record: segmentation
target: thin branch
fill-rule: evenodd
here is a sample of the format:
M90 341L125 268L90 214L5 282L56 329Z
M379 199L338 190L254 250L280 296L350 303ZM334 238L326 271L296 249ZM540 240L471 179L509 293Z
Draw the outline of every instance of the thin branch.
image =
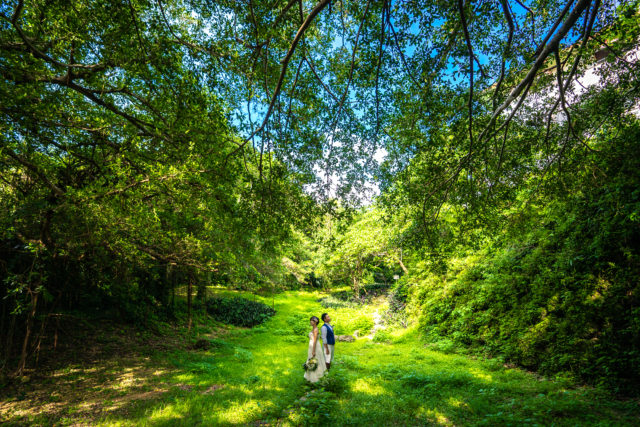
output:
M312 72L316 78L320 83L328 94L337 102L338 98L330 89L324 82L317 73L312 63L308 58L309 57L305 56L304 60L309 66Z
M294 5L300 1L298 0L290 0L286 6L283 9L275 20L273 24L273 28L277 28L280 22L284 17L287 11Z
M533 84L533 80L531 80L525 88L520 96L516 105L511 112L507 118L487 139L490 140L496 136L502 129L508 127L515 115L519 110L527 96L529 91ZM478 140L483 141L483 134L481 134Z
M423 225L426 229L426 207L428 200L432 198L438 190L439 190L445 185L449 187L457 178L467 162L471 155L467 154L458 162L458 165L455 171L449 178L442 182L434 188L431 192L427 193L423 199L422 208L422 219ZM427 187L433 180L433 179L426 184Z
M461 21L456 19L454 29L449 33L449 37L447 41L447 44L441 52L438 58L434 67L432 67L432 73L428 77L425 86L429 86L434 77L438 74L439 69L446 63L448 55L452 51L455 46L456 42L461 26ZM466 5L469 0L465 0L464 5L466 8Z
M620 52L615 49L609 45L603 40L596 35L590 35L593 39L600 43L613 54L615 58L621 61L629 67L626 68L636 68L640 67L640 62L630 62L625 59Z
M383 0L382 10L381 15L381 26L379 46L378 61L376 72L375 91L376 115L376 133L378 132L379 126L379 81L380 71L382 63L384 50L385 27L387 22L386 16L388 5L387 0Z
M140 46L146 57L148 57L148 53L146 49L145 45L143 42L137 20L135 8L134 7L130 0L128 0L129 7L130 9L131 15L136 31L137 36Z
M359 38L367 16L369 8L371 4L371 0L369 0L366 5L362 20L358 28L356 35L352 52L351 64L347 82L340 101L334 122L332 128L335 128L339 116L347 96L352 79L354 69L355 65L355 56L358 48Z
M225 59L229 58L229 54L222 52L217 52L213 46L209 49L208 49L201 45L189 42L175 33L169 22L162 5L161 0L157 0L157 3L160 9L162 17L170 33L176 40L170 40L171 42L180 44L190 49L195 52L202 52L207 54L215 58L221 59ZM254 47L245 42L237 37L235 39L246 47Z
M501 4L503 9L503 13L508 24L509 30L508 38L504 53L503 54L503 59L501 63L500 76L496 85L496 88L492 97L493 109L497 108L496 107L496 101L505 75L506 61L506 57L510 54L511 47L514 31L514 25L512 16L510 12L509 7L507 0L501 0Z
M478 71L479 71L482 78L485 79L486 79L487 76L485 72L484 73L484 68L478 58L474 53L473 58L476 63L478 67Z
M72 82L69 82L63 85L70 88L90 99L95 103L103 107L117 115L123 117L146 135L152 135L148 128L154 129L152 125L128 114L120 110L113 105L96 96L89 90Z
M58 196L64 196L64 191L57 186L49 180L45 174L41 171L39 167L25 159L21 156L17 154L12 150L8 147L4 147L3 152L7 154L16 161L32 171L40 180Z
M355 56L358 48L359 38L367 17L368 11L371 4L371 0L369 0L365 8L364 14L357 31L352 52L350 69L346 85L341 97L334 119L330 127L331 131L330 134L333 135L337 126L339 118L351 84L355 63ZM330 140L328 152L326 156L326 161L327 167L325 173L327 193L331 183L329 162L332 156L333 150L333 139L327 136L327 139Z
M590 4L591 0L578 0L577 4L571 12L562 26L554 36L538 55L528 73L512 91L502 104L494 111L488 123L478 138L481 142L494 125L499 115L516 99L526 90L531 86L537 73L544 63L547 57L559 46L560 42L568 33L580 16L586 7Z
M387 16L387 23L393 35L396 49L399 54L404 67L406 72L409 77L420 90L422 89L422 86L413 75L407 63L405 56L400 47L399 43L398 36L391 22L390 17L390 11Z
M298 31L293 41L285 58L281 61L282 65L280 76L277 85L275 89L266 114L261 125L248 137L245 140L244 144L246 144L251 138L264 129L273 111L277 97L279 96L285 77L288 65L300 40L311 24L314 18L329 4L331 0L321 0L309 14Z
M558 47L554 52L554 54L557 66L556 73L561 104L567 118L567 123L572 134L577 139L588 149L592 151L596 151L583 141L576 132L572 122L570 113L568 109L565 94L566 89L568 88L578 67L584 50L588 41L589 35L592 29L600 3L600 0L596 0L595 6L590 15L588 13L585 17L585 27L583 31L583 38L582 45L574 62L565 82L563 84L562 75L562 65L560 61L560 56Z
M107 68L107 64L93 64L89 65L83 64L69 64L58 61L40 50L34 45L32 40L23 32L22 28L17 24L24 5L24 1L20 0L9 22L10 22L26 45L27 45L33 55L50 63L56 66L69 69L76 68L97 71ZM6 20L7 19L4 15L0 15Z
M538 46L536 50L533 55L535 57L541 53L549 39L560 24L570 9L574 1L568 1L558 18L543 40Z
M469 94L468 105L469 127L469 155L470 157L473 147L473 107L474 85L474 66L473 68L475 54L474 54L468 30L467 22L464 11L464 0L458 0L458 9L469 56Z
M285 126L285 133L288 132L289 127L291 120L291 104L295 90L297 87L297 83L301 69L304 59L300 61L300 62L297 68L296 74L294 80L294 81L289 94L288 101L287 116L286 114L287 120Z

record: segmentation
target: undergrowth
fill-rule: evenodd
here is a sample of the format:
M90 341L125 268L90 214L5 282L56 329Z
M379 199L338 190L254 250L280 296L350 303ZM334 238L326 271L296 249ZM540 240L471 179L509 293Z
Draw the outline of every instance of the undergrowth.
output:
M101 425L309 425L470 425L634 425L639 418L638 401L615 400L609 393L586 387L577 387L568 379L547 379L521 370L508 368L495 359L485 360L441 352L425 346L416 328L389 328L376 334L385 339L358 339L352 343L337 343L333 368L316 384L306 383L300 366L306 357L307 348L308 318L325 310L317 301L321 295L314 293L290 292L275 296L276 314L261 325L251 329L231 327L206 321L202 316L192 329L168 332L185 338L158 349L148 348L146 352L135 357L120 356L90 363L68 364L55 369L46 376L1 391L0 421L13 425L65 425L78 424ZM330 310L338 334L340 321L348 323L385 306L363 306L356 311L350 308ZM194 349L193 343L200 339L209 341L206 349ZM114 339L114 335L102 337L105 342Z

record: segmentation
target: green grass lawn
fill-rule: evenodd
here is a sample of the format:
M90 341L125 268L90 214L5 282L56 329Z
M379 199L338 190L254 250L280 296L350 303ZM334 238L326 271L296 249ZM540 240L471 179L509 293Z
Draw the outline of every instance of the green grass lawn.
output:
M596 389L575 386L566 381L552 381L520 370L506 368L495 360L478 360L465 356L435 351L426 347L413 329L380 334L381 340L358 339L353 343L337 343L335 362L329 374L317 385L306 384L301 365L306 361L308 318L328 310L335 320L337 334L352 333L355 328L366 327L374 312L385 307L373 305L362 308L323 309L318 300L322 295L315 293L290 292L263 299L268 305L275 304L277 314L262 326L253 329L227 328L223 330L209 324L200 324L190 339L206 337L213 346L207 351L189 349L187 345L177 345L168 350L150 350L139 355L101 362L90 367L73 366L58 370L38 382L15 390L0 406L0 420L10 424L173 425L514 425L567 425L640 425L640 406L638 401L622 401Z

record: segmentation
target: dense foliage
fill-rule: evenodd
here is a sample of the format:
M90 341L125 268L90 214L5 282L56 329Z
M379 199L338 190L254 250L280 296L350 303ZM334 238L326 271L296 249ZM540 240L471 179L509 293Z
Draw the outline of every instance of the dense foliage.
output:
M640 379L623 374L640 371L638 288L638 139L640 2L593 1L320 1L314 2L251 0L84 1L14 0L0 4L0 318L1 368L23 373L39 350L57 336L56 321L64 316L104 316L149 325L157 319L176 319L176 301L186 297L190 327L194 292L204 302L210 284L251 291L347 286L351 291L323 299L325 307L346 309L350 319L336 319L336 328L346 333L372 331L373 319L358 310L379 290L390 288L389 309L381 316L390 325L405 327L413 318L428 339L466 346L546 372L569 372L586 380L629 392ZM243 301L215 299L206 302L209 312L229 322L249 326L260 323L270 311ZM388 332L378 332L375 340L388 342ZM358 211L359 201L372 204Z
M310 212L310 199L302 193L299 178L269 152L259 156L252 147L238 152L239 138L229 125L224 102L214 91L216 82L205 77L209 64L199 62L177 40L166 20L148 2L20 2L2 3L0 27L0 131L3 140L0 149L0 334L2 367L16 355L20 355L19 372L42 344L52 344L56 319L77 311L147 324L157 317L173 318L176 294L190 294L210 283L248 289L279 286L286 272L279 259L292 225L305 220L292 212Z
M640 330L638 322L640 311L640 233L638 215L640 211L640 163L637 157L624 154L640 150L640 125L637 121L614 135L607 136L597 147L603 151L593 156L592 161L576 178L563 182L563 194L551 200L537 197L520 220L525 222L481 250L450 261L445 275L426 272L421 275L412 291L413 303L421 307L420 322L422 329L433 339L448 338L460 344L474 346L489 354L498 355L525 366L547 372L569 372L582 379L601 383L626 392L636 391L640 380L637 368L640 364Z
M217 320L229 324L246 327L252 327L262 323L275 314L275 309L261 302L253 301L239 297L229 298L217 297L206 300L206 311Z
M594 150L583 156L566 157L562 166L568 172L560 177L537 179L531 176L517 198L518 209L511 208L498 213L508 219L502 229L470 222L465 213L445 204L439 224L441 233L421 246L405 245L404 255L408 270L392 287L383 320L390 326L406 326L410 319L416 320L426 339L442 349L463 348L550 374L560 373L627 394L638 393L640 359L640 281L640 158L627 154L640 152L640 120L626 114L614 132L602 132L592 141ZM366 226L365 236L380 229L378 209L369 209L360 214L361 219L350 222L343 236L351 236ZM342 292L321 300L326 307L339 308L350 305ZM407 227L392 239L411 238L415 228ZM370 264L365 269L371 277L381 266ZM469 234L456 237L454 229L466 228ZM388 241L389 237L379 236L377 243ZM394 230L393 223L386 230ZM386 264L393 267L393 259Z

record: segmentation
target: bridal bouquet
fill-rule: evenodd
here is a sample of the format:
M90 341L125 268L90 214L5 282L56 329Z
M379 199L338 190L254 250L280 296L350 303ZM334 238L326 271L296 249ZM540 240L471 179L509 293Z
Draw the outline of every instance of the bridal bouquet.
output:
M305 371L314 371L317 369L318 365L317 359L315 358L309 358L303 365L303 369L304 367Z

